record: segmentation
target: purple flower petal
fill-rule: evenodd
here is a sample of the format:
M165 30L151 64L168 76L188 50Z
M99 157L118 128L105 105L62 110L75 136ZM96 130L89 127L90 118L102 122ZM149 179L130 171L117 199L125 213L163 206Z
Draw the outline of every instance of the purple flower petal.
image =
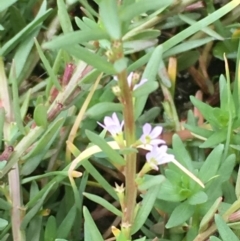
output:
M120 122L115 112L112 114L112 119L114 124L117 125L121 126L120 125Z
M159 137L162 132L162 127L159 126L155 127L152 130L152 126L148 123L147 123L141 128L143 129L143 133L141 137L140 136L140 141L145 145L150 144L152 145L165 144L165 141L160 139L159 138Z
M161 126L157 126L155 127L154 127L150 134L151 138L155 138L159 137L162 132L163 128Z
M120 122L116 114L117 113L113 113L112 117L106 116L104 119L104 125L98 122L98 124L109 132L110 132L112 136L115 136L121 133L122 131L123 126L124 122L122 120L121 124Z
M167 153L167 146L165 145L160 147L156 146L153 146L152 150L146 154L146 159L147 161L153 169L158 170L158 167L156 166L170 162L173 160L174 160L174 156L170 154Z
M133 89L134 90L135 90L141 86L149 80L146 79L142 79L137 85L136 83Z
M163 144L166 144L164 140L158 139L153 139L155 140L151 140L150 143L152 146Z
M147 124L144 124L143 129L143 134L147 135L150 134L150 133L152 129L151 125L149 123L145 123Z

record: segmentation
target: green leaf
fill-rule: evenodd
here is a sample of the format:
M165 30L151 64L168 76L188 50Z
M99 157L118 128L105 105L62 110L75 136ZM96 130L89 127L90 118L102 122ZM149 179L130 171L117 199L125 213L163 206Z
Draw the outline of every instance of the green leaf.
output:
M0 170L1 170L6 166L7 162L8 161L4 160L0 162Z
M127 69L128 72L131 72L136 70L140 68L147 63L148 63L149 60L151 56L154 51L153 50L149 50L146 54L139 58L130 65ZM160 65L154 67L156 68L153 69L157 68L158 70L158 66ZM150 71L149 69L149 73L151 73ZM154 78L156 76L155 74ZM160 61L159 62L160 64ZM150 66L149 67L150 69Z
M147 81L147 82L143 84L143 85L139 87L135 90L134 89L133 96L137 98L138 98L144 95L148 95L156 90L159 86L158 82L154 81L151 82Z
M224 130L219 130L213 133L204 143L199 146L201 148L205 148L214 147L220 143L225 141L226 140L227 132L228 130L226 129L222 129Z
M215 217L215 222L219 233L223 241L239 241L238 237L234 234L234 233L228 226L219 214L216 214Z
M195 64L198 60L200 55L199 51L190 51L186 52L180 55L178 55L177 60L178 65L177 67L178 71L181 71L186 69L191 66L194 66Z
M194 194L188 199L188 203L191 205L196 205L204 203L208 200L208 197L206 193L202 191L200 191Z
M23 120L26 115L29 107L30 98L32 93L32 89L28 89L28 90L25 95L24 97L24 101L23 102L20 110L21 114L21 117Z
M188 125L190 124L185 124L184 127L194 133L194 134L199 136L203 138L201 139L206 139L210 137L214 132L211 130L207 130L209 129L201 128L196 126Z
M4 228L8 225L8 221L4 219L0 218L0 231L4 230Z
M115 191L111 185L109 183L91 163L87 160L81 162L82 165L86 170L106 191L106 192L116 200L118 200L118 198ZM76 157L80 154L80 152L76 147L71 150L73 155Z
M65 47L71 46L71 45L75 46L77 44L83 43L95 40L106 39L108 38L107 34L102 30L98 28L99 29L80 30L64 34L65 35L58 36L56 37L52 40L43 44L43 49L53 49L51 50L59 49Z
M63 238L67 238L68 237L71 230L73 226L75 220L76 214L76 207L74 204L71 209L68 212L66 216L63 220L59 226L57 230L57 237Z
M182 224L190 218L193 214L195 210L195 206L189 205L187 200L177 206L172 213L166 225L167 230L168 229L174 227L175 227Z
M121 39L121 23L118 14L118 8L117 3L116 1L108 0L102 0L101 2L100 0L99 9L100 19L101 19L108 33L111 37L111 38L116 40Z
M115 71L111 63L110 63L104 58L96 54L91 52L85 48L80 46L73 46L69 45L63 48L70 54L81 60L82 60L88 64L91 65L100 71L104 72L107 74L115 74Z
M154 205L155 201L156 200L159 188L159 185L158 185L148 189L148 190L144 196L142 201L141 206L137 213L133 226L131 230L132 234L136 233L143 225L148 217Z
M137 122L141 125L143 125L148 122L148 123L153 122L159 115L161 110L162 109L158 106L154 107L150 108L152 109L147 110L138 118Z
M164 200L172 202L177 202L182 201L186 199L186 197L185 195L181 195L180 192L179 187L176 187L176 185L173 185L169 180L165 180L162 184L160 190L158 192L158 199Z
M123 217L122 216L122 212L120 211L114 206L104 199L96 195L84 192L83 195L89 199L90 200L102 206L117 216Z
M23 15L20 9L17 8L17 4L15 5L10 7L9 10L10 17L9 19L11 23L12 26L13 24L13 29L12 29L15 34L17 33L27 25L26 23L26 19ZM13 59L15 59L14 57ZM46 9L45 10L46 12Z
M221 109L226 111L230 111L228 109L228 89L227 85L226 80L223 74L221 74L219 80L219 85L220 99Z
M142 78L146 78L151 84L154 80L155 81L158 70L159 65L162 60L162 47L161 45L157 47L156 47L152 54L144 71ZM143 96L136 98L135 107L135 119L139 119L138 118L141 114L145 106L146 100L147 102L148 95L143 95Z
M135 32L131 35L129 37L129 34L127 39L136 40L142 40L151 39L155 39L160 36L160 30L152 29L143 29L143 30L136 32Z
M22 81L22 77L24 73L24 67L25 69L27 64L28 66L30 61L31 63L31 59L28 57L31 55L31 51L34 45L34 39L38 34L41 28L40 26L33 31L22 41L19 44L14 54L14 56L13 58L15 63L15 73L17 80L18 84Z
M56 218L54 216L50 216L47 221L45 230L44 235L44 241L53 241L56 237L57 229Z
M99 118L104 117L107 113L112 112L110 113L115 112L122 111L123 107L122 108L122 104L118 103L106 102L102 102L98 103L88 109L85 114L87 116L90 118L94 119L99 120Z
M148 40L131 40L124 42L123 46L125 55L131 54L137 52L148 49L154 46L158 43L158 40L156 39L152 39Z
M208 156L204 163L203 164L199 172L199 177L203 183L204 183L208 182L211 178L215 176L220 165L223 152L224 148L224 146L225 145L221 144L216 147L212 151Z
M148 189L156 185L160 185L165 179L166 178L162 175L153 176L151 175L144 175L143 180L139 185L138 183L138 189L143 191Z
M180 54L187 51L198 48L199 47L214 40L214 38L210 37L206 37L208 38L194 40L186 41L185 42L178 45L174 47L167 51L163 54L163 58L165 59L171 56L175 55Z
M71 21L69 15L67 11L67 7L63 0L57 0L58 12L58 18L60 22L61 28L62 26L63 33L67 33L72 31L73 30L72 27Z
M44 105L42 104L38 104L40 105L37 105L34 111L34 113L33 117L35 121L37 126L41 126L45 128L46 128L47 124L48 124L47 117L47 107Z
M7 42L4 44L0 50L0 56L4 56L10 52L13 48L25 38L33 31L40 26L41 26L42 22L50 15L51 11L52 10L49 10L47 11L39 16L38 16L30 23L23 29Z
M40 215L38 215L34 217L29 224L26 235L26 240L40 240L41 233L42 229L42 221L43 217Z
M209 226L210 223L214 218L215 213L218 211L219 206L222 202L222 197L217 198L216 200L213 204L208 210L207 212L202 219L199 226L199 233L201 233L205 231Z
M34 217L40 209L42 206L45 200L45 199L50 191L54 185L56 183L52 183L46 190L43 195L37 202L33 207L33 208L29 209L31 210L27 212L22 221L21 226L22 229L25 229L29 223Z
M205 32L208 35L213 37L214 39L221 40L222 40L223 42L224 38L212 29L208 27L204 27L206 28L202 28L201 31ZM185 15L181 14L178 14L179 18L185 22L191 25L195 23L196 23L196 21L190 18Z
M0 178L1 178L8 173L8 172L14 165L14 164L18 162L20 158L25 152L39 137L44 131L45 130L41 127L36 126L35 128L30 130L26 136L15 146L14 151L3 170L0 171Z
M214 108L213 108L207 104L204 103L193 96L190 96L190 99L193 104L201 113L206 120L210 123L211 121L212 113Z
M120 155L107 144L105 140L98 135L88 130L85 131L87 132L85 132L90 141L96 145L110 158L112 163L115 163L121 165L125 165L125 161L122 157L121 155Z
M15 64L14 63L12 68L11 68L9 80L12 84L12 88L13 104L14 115L18 128L21 133L21 134L25 135L26 133L25 129L24 128L21 116L19 101L19 97L17 80L14 75L14 68Z
M159 1L151 0L141 0L139 1L133 1L135 2L131 4L127 4L124 8L120 10L120 17L122 21L128 22L132 20L134 18L138 16L143 13L150 11L158 10L162 8L164 9L166 8L174 2L171 0L163 0Z
M163 46L163 52L165 52L174 46L195 33L199 31L203 28L209 25L222 17L231 11L240 4L237 0L236 2L230 2L219 9L210 14L206 17L201 20L200 20L184 30L175 35L171 38L162 44Z
M174 134L172 140L173 143L172 144L175 157L175 159L185 166L188 170L193 171L192 160L181 139L177 134Z
M84 239L86 241L104 241L91 216L87 208L85 207L83 207L83 212L85 220L84 227L84 234L86 235Z
M234 154L232 154L228 156L224 161L220 167L217 173L219 176L219 180L220 178L221 182L223 182L228 181L231 176L235 165L236 159L236 155Z
M10 210L11 208L11 204L3 199L1 197L0 199L0 209L5 210Z
M1 0L0 8L0 12L2 12L12 5L19 0Z
M62 88L57 77L52 68L50 65L49 61L48 60L45 56L42 50L40 45L39 44L35 38L35 42L37 49L39 55L48 74L54 86L55 86L60 92Z
M23 166L21 170L21 175L25 175L24 176L28 175L34 171L42 160L43 156L44 157L54 141L59 134L60 129L63 125L65 120L65 118L60 118L51 125L36 144L31 151L26 154L22 159L26 161Z
M216 237L212 236L210 237L210 241L222 241L222 240Z

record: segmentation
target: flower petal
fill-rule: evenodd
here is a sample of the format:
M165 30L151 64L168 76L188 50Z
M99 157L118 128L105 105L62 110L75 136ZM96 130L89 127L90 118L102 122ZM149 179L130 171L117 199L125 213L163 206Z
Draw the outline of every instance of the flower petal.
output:
M112 115L112 119L115 124L115 125L119 125L120 127L120 122L118 118L116 113L114 112Z
M163 140L159 139L153 139L155 140L151 140L150 143L150 144L154 146L155 145L165 144L167 143Z
M111 117L107 116L104 118L104 122L105 126L114 125L115 123Z
M148 123L144 124L144 126L142 127L143 131L144 136L145 135L149 135L152 129L151 125Z
M112 136L115 136L123 132L122 131L122 130L124 122L122 120L121 124L118 118L116 113L114 112L112 115L112 117L106 116L104 119L104 125L98 122L98 124L109 132L110 132Z
M146 79L142 79L137 85L136 83L133 89L134 90L135 90L141 86L149 80Z
M150 134L151 138L155 138L159 137L162 132L163 128L161 126L157 126L155 127L154 127Z
M106 129L106 126L99 122L97 122L99 126L100 125L103 129Z

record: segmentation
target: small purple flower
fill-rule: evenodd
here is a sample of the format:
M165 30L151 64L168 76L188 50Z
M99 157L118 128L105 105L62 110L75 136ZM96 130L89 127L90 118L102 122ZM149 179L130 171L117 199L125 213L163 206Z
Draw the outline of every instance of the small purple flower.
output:
M127 80L129 88L135 90L141 86L148 81L146 80L148 79L144 79L140 80L140 82L136 84L134 82L136 81L133 81L134 77L134 73L132 72L128 75ZM118 81L118 80L117 76L114 76L114 80L117 81Z
M153 146L152 150L146 154L146 159L149 164L153 170L158 170L158 165L164 164L170 162L174 160L174 156L172 154L168 154L167 151L167 147L168 146L164 145L160 147L157 146Z
M163 129L161 126L157 126L153 128L152 127L149 123L146 123L143 127L143 133L141 137L140 136L140 141L145 145L149 144L153 146L154 145L165 144L165 141L158 138L162 132L162 128Z
M124 126L124 122L123 120L120 124L120 122L115 112L112 115L112 117L106 116L104 119L104 125L99 122L98 123L98 124L109 132L110 132L113 137L118 135L121 134L122 134L123 124Z

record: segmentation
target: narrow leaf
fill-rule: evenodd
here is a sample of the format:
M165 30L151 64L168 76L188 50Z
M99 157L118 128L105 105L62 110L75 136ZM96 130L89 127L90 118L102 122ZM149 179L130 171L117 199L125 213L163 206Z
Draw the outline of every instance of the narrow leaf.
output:
M215 217L215 222L221 237L223 240L224 241L239 241L239 240L232 230L231 230L219 214L216 214Z
M111 37L113 39L117 40L121 38L121 23L118 14L118 10L117 1L108 0L104 0L100 2L99 7L100 18L102 21L108 33Z
M91 65L97 69L102 72L104 72L107 74L115 74L115 71L111 63L108 62L105 58L101 57L98 55L91 52L85 48L80 46L67 46L63 48L70 54L81 60L82 60L88 64Z
M121 165L125 165L125 161L122 157L121 155L120 155L107 144L105 140L98 135L88 130L86 130L86 134L90 141L99 147L111 160L111 162Z
M175 227L182 224L186 221L193 215L195 208L195 206L189 205L187 201L185 201L177 206L172 213L166 225L166 228L170 228Z
M85 232L83 233L87 234L87 239L86 237L85 241L104 241L101 235L88 210L86 207L83 207L83 212L85 220L84 228Z
M132 233L133 234L137 232L143 225L148 217L154 205L155 201L156 200L159 188L159 185L156 185L148 190L146 194L144 196L141 205L140 209L139 209L137 214L131 231Z
M72 227L73 227L75 218L76 216L76 207L74 204L71 209L68 212L66 216L61 223L58 228L57 233L57 237L62 238L66 238L68 237Z
M156 47L152 54L148 63L143 74L142 78L146 78L150 82L154 81L156 78L156 77L158 70L159 65L162 60L162 47L161 45L157 47ZM143 95L143 96L136 98L135 107L135 119L139 119L138 118L141 114L145 106L148 96L149 95Z
M90 200L97 203L98 204L99 204L117 216L123 217L122 216L122 212L120 211L114 206L104 199L96 195L84 192L83 195L86 197Z
M52 67L51 67L49 62L45 56L39 44L35 38L35 43L40 57L46 70L47 71L49 76L51 79L51 80L56 88L60 91L61 90L61 86L58 80L56 75L53 70Z
M199 176L201 180L205 183L214 176L215 176L219 167L221 162L221 158L223 153L224 147L224 145L218 145L218 146L214 148L214 149L207 158L203 164L199 172Z

